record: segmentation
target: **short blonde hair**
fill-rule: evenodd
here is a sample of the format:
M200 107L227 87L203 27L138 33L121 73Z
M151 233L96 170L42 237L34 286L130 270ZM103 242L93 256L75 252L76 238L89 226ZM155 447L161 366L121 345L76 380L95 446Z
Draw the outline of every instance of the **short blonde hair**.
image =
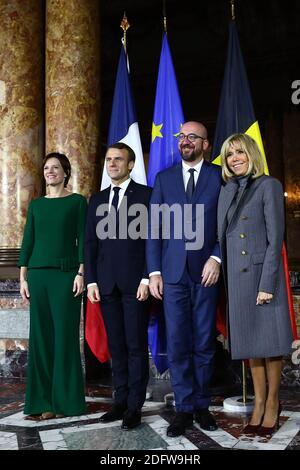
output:
M222 176L226 182L235 176L232 172L228 167L227 162L227 158L231 145L238 144L241 149L247 155L249 162L249 166L246 175L252 174L253 179L260 177L264 174L264 164L263 157L259 148L255 140L247 134L238 133L230 136L225 140L222 146L221 150L221 154Z

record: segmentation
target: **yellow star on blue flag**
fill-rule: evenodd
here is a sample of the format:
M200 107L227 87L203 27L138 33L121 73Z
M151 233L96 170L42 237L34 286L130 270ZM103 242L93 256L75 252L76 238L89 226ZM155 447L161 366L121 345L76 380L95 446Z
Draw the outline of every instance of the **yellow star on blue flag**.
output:
M166 34L164 34L160 59L155 102L148 170L148 185L153 187L157 173L180 162L181 158L178 148L178 143L177 136L180 131L181 125L184 121L183 113L170 51ZM166 352L166 337L165 332L164 317L162 309L162 304L157 304L156 311L150 313L150 322L148 330L148 339L153 361L159 373L162 374L168 367ZM163 134L161 131L163 127Z
M160 131L163 126L163 124L160 124L156 125L153 121L152 128L152 144L157 136L158 137L162 138L163 136Z
M163 38L162 48L160 58L154 110L150 151L148 170L148 185L153 187L156 175L160 171L181 162L181 157L178 148L178 141L177 136L184 121L183 113L175 73L166 32Z

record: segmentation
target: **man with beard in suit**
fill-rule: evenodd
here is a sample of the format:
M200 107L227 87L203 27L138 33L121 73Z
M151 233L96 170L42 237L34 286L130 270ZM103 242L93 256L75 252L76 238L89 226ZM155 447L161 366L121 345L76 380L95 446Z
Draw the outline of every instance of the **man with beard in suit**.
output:
M209 411L210 397L209 384L213 369L216 311L218 299L218 281L220 269L220 250L217 238L217 206L221 183L221 169L217 166L204 160L204 153L209 146L206 129L200 122L187 122L182 125L178 138L178 147L182 157L182 162L159 173L156 178L150 202L151 214L149 232L156 231L160 234L147 240L147 259L151 294L158 299L163 298L167 337L167 351L172 385L175 397L176 415L167 430L167 436L174 437L184 434L186 428L193 424L193 416L203 429L213 431L217 429L215 419ZM171 220L170 239L164 238L164 221L162 217L159 222L155 222L152 216L152 208L158 205L175 206L180 207L182 216L181 226L188 224L195 229L196 237L203 232L203 243L196 247L187 236L176 237L176 229L175 217ZM191 209L190 216L184 216L187 206ZM202 210L204 214L199 218L196 214Z

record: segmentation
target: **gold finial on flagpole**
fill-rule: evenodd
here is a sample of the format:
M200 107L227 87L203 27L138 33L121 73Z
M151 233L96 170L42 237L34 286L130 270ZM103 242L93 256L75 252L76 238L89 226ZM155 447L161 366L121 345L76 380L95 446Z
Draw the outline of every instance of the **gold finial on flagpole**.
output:
M232 20L235 20L235 0L230 0L231 6L231 14Z
M167 33L167 24L166 9L166 0L163 0L163 14L164 28L164 32Z
M121 29L122 27L123 33L123 45L126 53L126 33L130 26L130 25L128 21L126 16L126 12L124 10L124 14L122 20L120 24Z

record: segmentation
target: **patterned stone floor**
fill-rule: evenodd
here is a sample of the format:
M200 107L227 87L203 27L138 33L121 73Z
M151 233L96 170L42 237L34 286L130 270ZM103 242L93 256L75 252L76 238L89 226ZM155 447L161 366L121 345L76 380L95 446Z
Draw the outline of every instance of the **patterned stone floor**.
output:
M143 409L142 425L131 431L123 431L120 427L121 421L107 424L100 423L99 418L109 407L112 401L111 394L111 387L90 385L86 388L87 414L83 416L54 419L42 422L26 421L22 412L24 401L24 383L15 380L1 379L0 384L0 450L71 450L126 451L134 450L151 451L176 451L237 450L300 450L300 389L281 390L281 400L283 408L280 419L280 426L277 432L269 439L245 436L242 431L248 419L248 415L224 412L223 403L224 396L214 396L211 410L215 415L220 429L214 432L202 431L197 423L186 431L185 435L177 438L167 438L166 429L174 413L173 407L165 404L164 397L170 390L169 384L164 381L153 381L150 387L152 398L147 400Z

